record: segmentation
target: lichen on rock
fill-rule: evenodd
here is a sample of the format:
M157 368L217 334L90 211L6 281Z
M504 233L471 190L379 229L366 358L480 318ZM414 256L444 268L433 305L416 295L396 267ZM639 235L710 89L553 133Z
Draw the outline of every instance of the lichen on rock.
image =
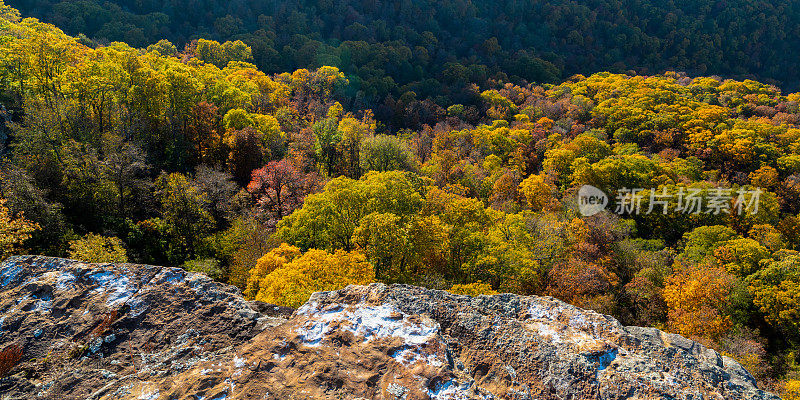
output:
M88 264L69 260L32 256L11 258L0 265L0 340L22 344L26 360L9 377L0 381L0 397L7 399L53 398L64 399L343 399L693 399L779 399L758 389L752 376L733 360L688 339L651 328L625 327L611 317L574 307L553 298L505 294L471 297L411 286L375 284L317 293L297 311L244 300L237 289L180 269L128 264Z

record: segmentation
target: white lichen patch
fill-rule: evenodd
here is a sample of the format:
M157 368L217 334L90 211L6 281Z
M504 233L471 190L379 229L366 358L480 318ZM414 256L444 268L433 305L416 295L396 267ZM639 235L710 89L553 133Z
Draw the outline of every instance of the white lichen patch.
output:
M153 278L152 283L169 283L175 285L183 283L186 277L187 272L181 269L175 268L164 268Z
M247 364L245 359L240 357L236 354L233 359L233 366L234 370L232 375L234 378L242 375L244 371L244 368Z
M421 363L435 367L439 367L443 365L443 362L438 354L426 352L421 346L417 345L405 346L391 354L392 358L397 362L404 365L411 365L422 362Z
M2 285L4 287L14 282L18 279L19 275L22 274L23 270L22 266L13 262L7 262L0 270L0 282Z
M157 389L153 390L143 390L140 395L139 394L138 400L157 400L159 396L159 391L160 390Z
M531 320L527 323L528 329L548 338L553 344L566 343L575 343L579 348L596 347L609 340L609 334L620 333L620 327L606 321L601 315L582 310L578 310L565 304L556 303L532 302L527 310Z
M98 271L89 275L89 278L99 286L90 293L95 294L106 294L106 306L110 308L115 308L124 304L136 294L137 290L136 286L132 284L131 280L126 274L117 275L109 271Z
M457 381L451 380L450 381L446 381L436 385L434 389L428 389L428 395L431 400L467 400L475 398L473 394L469 392L470 385L469 383L459 384ZM485 399L485 396L479 395L481 399Z
M56 289L60 291L64 291L72 289L75 287L76 277L73 273L66 271L58 273L56 280Z
M394 307L386 305L372 306L361 305L355 306L346 306L339 304L331 304L322 309L318 309L316 303L303 305L297 313L308 317L307 321L296 329L302 343L308 346L318 346L326 336L336 329L344 329L352 333L357 337L362 337L365 342L381 338L399 337L408 345L418 345L423 344L435 337L439 330L439 325L432 321L414 321Z
M408 389L401 385L396 383L391 383L387 386L386 391L397 398L403 399L407 398Z
M56 282L59 277L61 273L58 271L50 271L34 276L30 277L30 281L35 283L44 284L52 284Z
M41 298L37 299L31 311L47 313L51 311L52 307L52 299L48 298Z
M97 285L89 294L93 296L105 296L105 306L110 309L116 309L126 304L129 308L129 315L132 317L137 317L146 311L150 307L137 295L152 289L150 286L141 286L144 284L137 281L136 275L131 273L126 273L116 274L110 271L100 269L96 269L86 276Z

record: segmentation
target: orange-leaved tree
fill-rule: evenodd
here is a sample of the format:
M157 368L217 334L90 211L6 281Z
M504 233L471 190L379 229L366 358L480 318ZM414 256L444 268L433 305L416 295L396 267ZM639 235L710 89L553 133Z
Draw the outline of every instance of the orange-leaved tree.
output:
M669 327L676 332L685 336L713 341L717 340L730 329L732 323L730 317L724 314L721 308L727 303L727 299L735 284L735 278L722 266L703 264L698 265L687 264L676 265L675 272L667 280L664 290L664 298L669 308L668 317Z

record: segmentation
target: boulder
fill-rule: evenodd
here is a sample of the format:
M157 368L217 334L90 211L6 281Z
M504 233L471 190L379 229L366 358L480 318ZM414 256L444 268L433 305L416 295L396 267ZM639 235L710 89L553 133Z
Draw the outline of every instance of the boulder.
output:
M651 328L625 327L612 317L581 309L552 298L506 294L472 297L404 285L350 286L338 291L317 293L297 310L244 300L237 289L179 269L127 264L90 264L54 258L25 256L12 258L0 265L0 343L16 343L24 348L24 361L0 382L0 398L117 399L409 399L779 399L757 388L754 378L737 362L686 338Z

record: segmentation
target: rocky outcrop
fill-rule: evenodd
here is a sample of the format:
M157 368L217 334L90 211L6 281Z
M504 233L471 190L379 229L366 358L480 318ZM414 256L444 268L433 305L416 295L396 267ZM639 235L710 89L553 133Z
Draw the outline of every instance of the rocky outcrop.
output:
M137 397L148 381L190 369L196 364L229 356L234 348L248 342L266 326L277 324L285 320L260 314L253 305L244 300L236 288L218 283L201 274L189 273L181 269L129 264L90 264L63 259L25 256L11 258L0 264L0 349L11 344L23 347L23 361L11 372L13 376L0 381L0 399L88 399Z
M339 291L318 293L290 316L284 308L246 302L235 289L179 269L133 265L96 265L43 257L15 257L0 265L0 342L23 345L25 361L0 383L0 398L117 399L575 399L778 399L758 389L753 378L736 362L683 337L648 328L626 327L610 317L574 307L552 298L503 295L471 297L401 285L352 286Z

